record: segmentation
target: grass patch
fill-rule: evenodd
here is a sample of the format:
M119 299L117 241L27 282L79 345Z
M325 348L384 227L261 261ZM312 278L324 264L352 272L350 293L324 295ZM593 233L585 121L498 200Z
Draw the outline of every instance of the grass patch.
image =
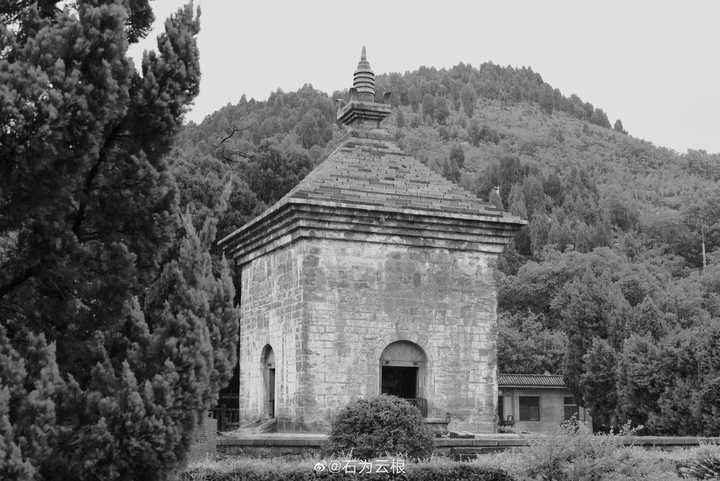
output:
M710 480L720 480L720 445L705 445L692 448L665 450L623 445L623 435L595 435L588 433L562 433L533 440L529 447L493 454L479 456L477 461L483 465L507 471L516 481L633 481L637 480L676 481L701 479Z

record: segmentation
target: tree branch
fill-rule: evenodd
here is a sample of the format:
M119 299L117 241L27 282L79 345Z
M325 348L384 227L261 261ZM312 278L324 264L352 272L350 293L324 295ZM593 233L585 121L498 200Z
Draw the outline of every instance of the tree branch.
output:
M106 138L98 154L97 158L88 172L84 182L80 204L76 213L72 226L73 233L78 237L81 226L86 214L88 202L93 183L99 172L101 166L109 152L124 129L128 118L126 115L122 121L118 122L112 129Z
M251 154L246 152L236 151L224 148L223 144L230 139L241 130L237 127L232 127L230 133L228 134L220 140L219 144L215 145L215 148L219 151L219 155L223 158L222 159L228 162L234 162L235 160L225 155L226 151L232 154L240 156L249 160L251 160L255 157Z
M237 127L232 127L231 132L225 137L220 140L220 145L215 146L218 147L219 147L228 140L232 138L239 130Z

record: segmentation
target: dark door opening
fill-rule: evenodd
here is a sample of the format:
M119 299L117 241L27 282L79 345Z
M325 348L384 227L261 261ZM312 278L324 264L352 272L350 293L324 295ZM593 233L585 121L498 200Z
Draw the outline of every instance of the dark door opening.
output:
M270 418L274 418L275 394L275 369L271 367L268 371L268 391L267 395L268 403L267 410Z
M382 366L382 374L381 393L393 395L403 398L410 399L418 398L417 389L418 367Z
M264 414L270 418L275 418L275 368L274 353L270 345L266 345L263 349L262 362L262 371L264 402Z

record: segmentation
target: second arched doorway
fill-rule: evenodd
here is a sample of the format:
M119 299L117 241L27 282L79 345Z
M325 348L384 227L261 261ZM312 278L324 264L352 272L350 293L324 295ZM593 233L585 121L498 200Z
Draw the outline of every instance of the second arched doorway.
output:
M268 418L275 418L275 359L272 347L268 344L263 349L261 358L263 386L265 407L264 405L264 413Z

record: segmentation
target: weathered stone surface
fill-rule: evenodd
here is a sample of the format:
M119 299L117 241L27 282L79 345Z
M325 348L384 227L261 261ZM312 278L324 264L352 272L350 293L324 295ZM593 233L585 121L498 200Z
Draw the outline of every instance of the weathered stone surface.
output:
M260 258L242 268L241 272L240 387L240 406L242 419L256 419L265 415L267 398L262 363L263 348L267 345L271 346L275 355L276 370L275 413L285 418L294 418L296 414L293 401L297 391L296 353L299 347L297 337L303 307L298 260L294 248L286 248Z
M451 416L450 429L489 432L493 430L497 392L495 373L496 292L493 275L494 256L478 252L465 252L349 241L313 240L300 241L248 263L242 270L242 308L240 379L242 417L249 420L263 414L262 350L267 343L273 347L277 368L276 413L280 428L288 429L326 430L334 413L355 398L375 395L380 392L380 354L392 341L405 340L418 344L427 355L428 363L419 396L428 399L429 417Z

